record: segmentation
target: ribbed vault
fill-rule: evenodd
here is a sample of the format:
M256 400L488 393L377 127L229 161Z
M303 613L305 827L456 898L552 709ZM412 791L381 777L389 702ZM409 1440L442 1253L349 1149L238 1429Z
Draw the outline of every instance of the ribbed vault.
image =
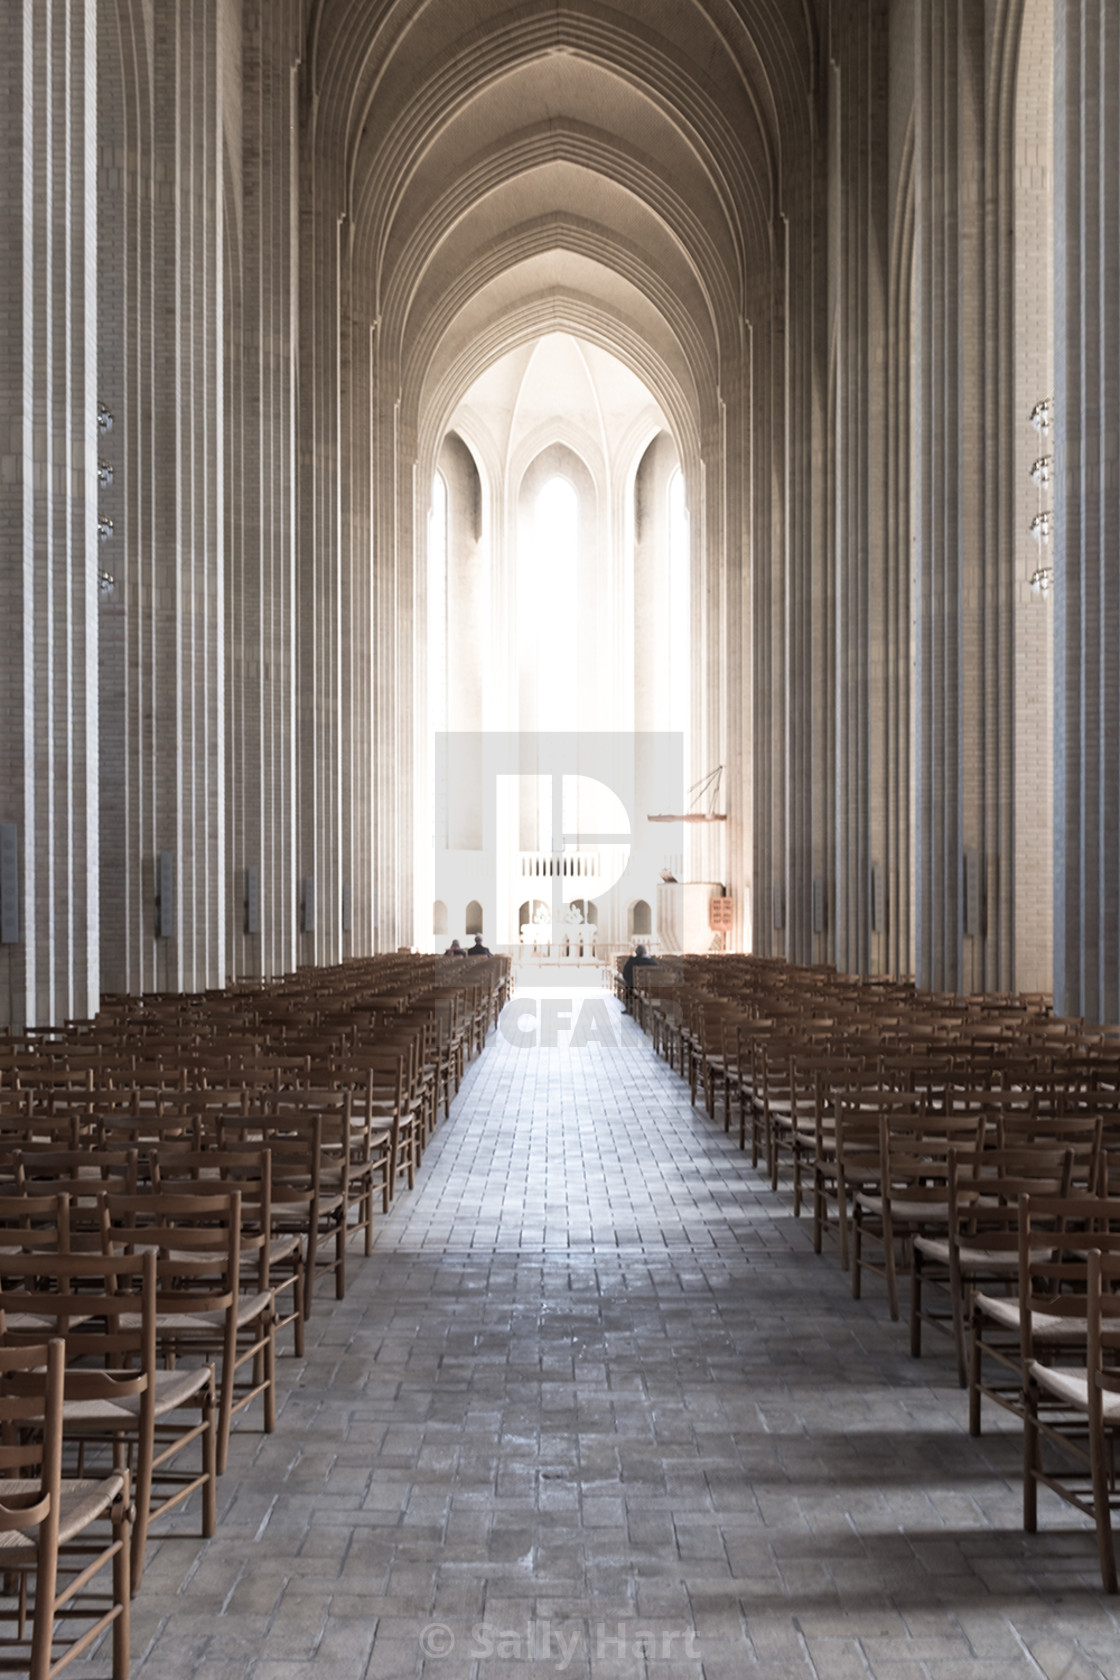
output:
M491 367L557 333L618 360L649 392L649 418L611 445L619 496L624 450L639 450L668 423L690 488L694 670L706 673L694 697L691 750L698 765L736 764L728 830L695 865L710 879L729 879L744 908L752 895L750 761L752 555L780 539L769 503L785 445L773 419L783 360L791 224L805 231L812 213L809 163L819 130L817 0L647 0L615 6L596 0L390 0L314 0L309 12L305 59L308 189L327 275L337 259L343 340L339 457L354 467L336 508L359 566L367 513L375 573L375 622L394 626L393 655L379 666L383 704L374 711L375 755L398 766L396 826L385 836L377 894L408 915L409 766L414 764L411 697L423 683L428 488L448 430L458 428L488 460L483 428L472 434L467 396ZM334 416L326 406L309 418L311 447L332 451ZM309 318L329 319L337 294L307 277ZM314 515L329 526L336 506L317 502ZM332 353L327 330L312 359Z
M477 347L497 355L523 334L525 315L548 298L576 298L600 322L617 321L622 355L626 336L640 336L659 398L687 401L695 434L711 429L725 360L740 357L746 296L771 269L784 127L807 128L814 24L810 7L760 0L745 19L736 7L650 2L640 16L591 3L463 4L458 0L374 6L349 0L319 0L312 10L308 41L316 141L346 159L340 211L352 224L355 268L380 332L381 371L396 384L406 425L425 431L424 394L444 407L451 370L469 383L478 371ZM552 314L571 326L579 307ZM512 336L503 344L498 323L504 319Z

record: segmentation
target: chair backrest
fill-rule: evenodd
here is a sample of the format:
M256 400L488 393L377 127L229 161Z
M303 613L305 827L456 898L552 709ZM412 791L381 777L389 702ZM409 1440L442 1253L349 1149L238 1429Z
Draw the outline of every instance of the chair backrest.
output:
M945 1093L945 1109L949 1113L981 1115L998 1142L1001 1127L1005 1125L1011 1116L1036 1117L1038 1110L1037 1092L1033 1087L1029 1089L1005 1088L996 1085L986 1078L974 1078L971 1083L959 1078L947 1087Z
M1071 1336L1083 1336L1089 1288L1088 1265L1091 1251L1120 1261L1120 1205L1114 1199L1082 1193L1069 1196L1035 1195L1028 1193L1019 1198L1019 1286L1021 1351L1024 1362L1033 1357L1033 1322L1036 1314L1045 1314L1049 1320L1064 1319L1070 1323Z
M859 1182L881 1181L884 1156L883 1125L889 1119L920 1132L926 1123L927 1103L924 1094L886 1089L876 1085L842 1089L835 1097L836 1136L835 1140L838 1164L847 1184L852 1187Z
M1100 1412L1103 1394L1120 1395L1120 1254L1094 1248L1088 1254L1087 1297L1087 1364L1090 1410Z
M323 1170L322 1111L289 1113L267 1106L249 1114L223 1117L219 1141L221 1150L267 1149L270 1156L272 1209L277 1220L285 1220L298 1211L312 1225L317 1225Z
M100 1197L104 1192L135 1193L138 1183L138 1153L135 1148L121 1149L62 1151L20 1151L17 1158L17 1175L21 1192L29 1194L65 1193L69 1200L69 1227L71 1243L75 1248L100 1250Z
M170 1147L154 1151L151 1157L152 1188L155 1194L204 1197L231 1190L239 1194L241 1223L240 1244L242 1264L253 1254L257 1257L259 1288L266 1288L269 1270L269 1241L272 1223L272 1190L271 1151L267 1148L190 1150Z
M0 1476L7 1485L0 1495L0 1533L25 1533L37 1528L40 1542L51 1546L57 1541L61 1471L64 1344L58 1337L23 1347L0 1345Z
M23 1194L0 1195L0 1250L6 1258L15 1254L69 1249L70 1242L69 1196L62 1192L37 1195Z
M1095 1191L1098 1182L1103 1138L1103 1121L1100 1115L1040 1115L1033 1117L1020 1114L1003 1114L997 1123L996 1146L1000 1149L1037 1149L1043 1152L1055 1148L1068 1149L1070 1153L1070 1175L1065 1190L1081 1189Z
M125 1397L145 1392L156 1367L156 1259L154 1254L101 1255L61 1252L5 1258L3 1287L0 1291L0 1330L6 1346L42 1340L47 1323L54 1322L50 1333L64 1338L66 1361L65 1392L68 1402Z
M908 1202L941 1206L949 1213L949 1186L953 1160L963 1151L977 1158L981 1152L985 1127L984 1117L968 1113L928 1115L923 1104L920 1109L908 1113L904 1107L892 1105L880 1112L881 1187L883 1195L903 1195Z
M121 1184L135 1188L138 1168L137 1149L126 1147L104 1149L50 1150L24 1149L20 1151L18 1163L20 1184L29 1191L45 1192L48 1188L65 1189L73 1196L85 1194L96 1195L100 1189Z
M1070 1195L1073 1171L1073 1151L1054 1144L1008 1148L952 1149L949 1158L949 1239L964 1250L981 1248L989 1259L994 1254L1016 1256L1019 1249L1019 1206L1022 1196L1056 1195L1064 1197Z
M208 1195L188 1193L102 1194L101 1201L102 1243L105 1254L154 1254L158 1310L161 1314L228 1311L236 1300L240 1288L241 1215L239 1191L226 1188Z
M280 1146L286 1133L294 1139L306 1137L308 1150L315 1154L314 1170L319 1182L328 1171L336 1187L339 1176L348 1181L352 1122L352 1094L349 1088L332 1089L328 1087L317 1086L283 1093L267 1099L264 1106L268 1116L268 1144Z

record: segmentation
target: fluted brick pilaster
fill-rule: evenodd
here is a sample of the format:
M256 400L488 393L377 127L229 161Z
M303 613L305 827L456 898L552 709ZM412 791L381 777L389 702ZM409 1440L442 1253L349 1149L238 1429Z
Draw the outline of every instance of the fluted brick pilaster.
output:
M834 375L835 714L835 954L839 968L860 974L906 968L901 878L908 862L894 851L892 809L910 796L906 754L899 777L889 749L895 727L894 676L901 656L908 664L909 624L905 625L906 647L898 647L900 620L891 603L909 577L910 555L888 547L888 214L886 173L881 165L887 147L887 6L876 3L846 10L834 23L836 120L835 263L832 274L836 354Z
M993 302L999 294L999 227L986 200L1001 190L991 159L992 120L1002 95L1000 33L985 38L985 7L977 0L919 0L916 51L916 427L914 457L916 528L916 968L919 985L951 990L1004 989L1013 982L1008 908L1011 890L1011 567L993 505L1003 451L1000 362L991 342ZM966 856L973 889L966 894Z
M95 0L13 0L0 9L0 252L0 547L0 613L7 641L0 667L0 700L4 721L0 751L0 821L17 828L18 938L0 947L0 1020L33 1025L93 1014L98 994L97 695L98 629L96 263L96 109L97 11Z
M1096 1021L1120 1019L1120 278L1120 15L1111 0L1058 0L1055 11L1055 307L1059 328L1055 344L1055 755L1054 938L1056 1010Z

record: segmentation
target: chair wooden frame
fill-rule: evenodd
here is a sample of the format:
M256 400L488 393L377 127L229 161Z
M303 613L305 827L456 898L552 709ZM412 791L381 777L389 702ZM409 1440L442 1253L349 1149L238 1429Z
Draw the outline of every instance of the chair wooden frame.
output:
M199 1491L202 1497L201 1536L213 1536L217 1521L216 1476L217 1409L212 1365L159 1370L156 1349L157 1303L155 1254L136 1255L63 1254L28 1257L7 1268L6 1288L0 1294L5 1340L26 1343L44 1330L21 1331L19 1326L32 1320L64 1339L67 1360L63 1422L64 1440L79 1444L81 1462L90 1443L109 1443L116 1468L129 1467L136 1498L132 1538L131 1585L134 1594L141 1584L149 1526ZM198 1468L186 1468L181 1455L198 1443Z
M151 1154L152 1189L160 1193L211 1195L235 1189L241 1197L241 1286L254 1295L271 1289L274 1300L276 1336L291 1325L297 1358L304 1353L304 1248L298 1233L276 1233L272 1215L272 1156L268 1148L230 1148L196 1150L169 1146Z
M0 1639L0 1669L27 1675L27 1680L51 1680L111 1628L113 1680L127 1680L129 1672L130 1610L131 1491L128 1470L113 1470L102 1479L62 1477L63 1412L66 1380L64 1342L54 1338L22 1347L0 1346L0 1474L0 1570L19 1579L15 1606L0 1619L15 1623L14 1635ZM105 1599L87 1592L107 1568L111 1570L112 1589ZM72 1620L88 1624L71 1639L59 1639L58 1624ZM110 1526L107 1541L89 1534L91 1528L106 1518Z
M102 1200L102 1239L105 1254L153 1251L157 1261L157 1346L165 1363L173 1367L185 1355L214 1365L217 1385L217 1466L220 1474L227 1465L232 1418L262 1398L266 1434L276 1429L275 1302L270 1288L246 1294L241 1288L241 1213L239 1192L225 1188L219 1195L177 1194L163 1191L137 1195L105 1195Z
M973 1297L980 1291L1014 1290L1017 1285L1019 1258L1019 1200L1022 1195L1068 1195L1073 1181L1074 1149L1050 1141L1007 1148L983 1146L979 1151L953 1150L949 1159L949 1219L945 1233L915 1235L912 1247L910 1306L910 1352L920 1358L923 1323L952 1335L959 1385L968 1385L970 1360L968 1339ZM940 1312L927 1300L927 1287L947 1305Z
M1024 1432L1024 1527L1033 1534L1037 1527L1037 1489L1044 1485L1094 1522L1102 1587L1111 1595L1119 1590L1110 1512L1120 1506L1112 1446L1120 1431L1120 1254L1091 1249L1087 1256L1084 1306L1086 1359L1084 1368L1052 1367L1033 1359L1025 1359ZM1066 1462L1060 1469L1043 1462L1044 1441L1058 1446Z

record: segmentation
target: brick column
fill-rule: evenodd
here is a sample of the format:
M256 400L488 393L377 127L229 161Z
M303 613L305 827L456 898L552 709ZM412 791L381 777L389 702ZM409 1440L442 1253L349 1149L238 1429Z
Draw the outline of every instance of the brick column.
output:
M827 359L827 240L826 197L818 102L812 100L813 128L785 186L784 253L785 313L788 330L783 369L786 472L783 571L786 653L784 882L785 952L795 962L831 960L831 878L834 849L834 766L828 697L833 680L833 595L827 584L827 478L825 382L821 374ZM771 886L769 902L759 904L759 912L773 927L775 907Z
M762 955L787 955L786 819L788 788L786 749L788 734L786 661L787 649L786 583L784 565L783 487L773 463L784 461L784 388L785 342L784 294L774 297L760 284L748 299L748 357L745 383L749 418L749 618L751 642L748 670L751 697L752 863L753 874L752 949ZM711 681L710 657L704 676Z
M111 660L101 673L105 706L101 738L104 973L108 990L195 990L224 984L227 978L227 792L227 420L224 379L229 287L237 264L238 240L224 229L226 161L240 152L240 6L233 0L167 0L147 15L140 7L105 8L99 96L101 319L106 394L117 420L105 450L114 464L112 568L118 582L104 613L112 631Z
M1120 468L1120 16L1113 0L1058 0L1055 11L1055 315L1059 326L1055 346L1055 748L1054 941L1056 1011L1114 1023L1120 1016Z
M297 345L292 327L298 282L298 224L293 197L293 173L298 163L299 121L295 56L300 42L297 0L243 0L242 148L243 192L241 285L233 290L234 315L227 333L228 558L227 563L227 862L230 969L235 976L285 973L296 967L296 650L295 593L297 468L295 410ZM248 870L254 870L257 916L247 913Z
M0 614L6 630L0 655L0 698L4 719L0 757L0 815L9 849L0 962L0 1023L41 1024L94 1013L98 998L97 705L98 626L96 272L96 6L93 0L9 0L0 10L0 154L6 162L0 197L0 319L5 324L0 363Z
M916 598L916 972L920 986L963 991L1006 986L1011 978L1004 910L1011 863L1001 816L1010 810L1010 708L1004 702L1011 675L1002 665L1011 629L1003 595L1011 587L999 541L990 540L990 495L999 470L988 412L988 288L986 202L985 137L985 7L977 0L920 0L917 8L915 422Z
M909 860L894 849L897 808L909 803L909 764L898 733L897 674L909 665L909 553L888 548L888 393L887 314L889 227L887 196L887 6L879 0L848 10L834 24L835 97L834 224L831 272L835 329L834 438L836 870L835 951L839 968L865 974L908 968L908 919L904 915Z

